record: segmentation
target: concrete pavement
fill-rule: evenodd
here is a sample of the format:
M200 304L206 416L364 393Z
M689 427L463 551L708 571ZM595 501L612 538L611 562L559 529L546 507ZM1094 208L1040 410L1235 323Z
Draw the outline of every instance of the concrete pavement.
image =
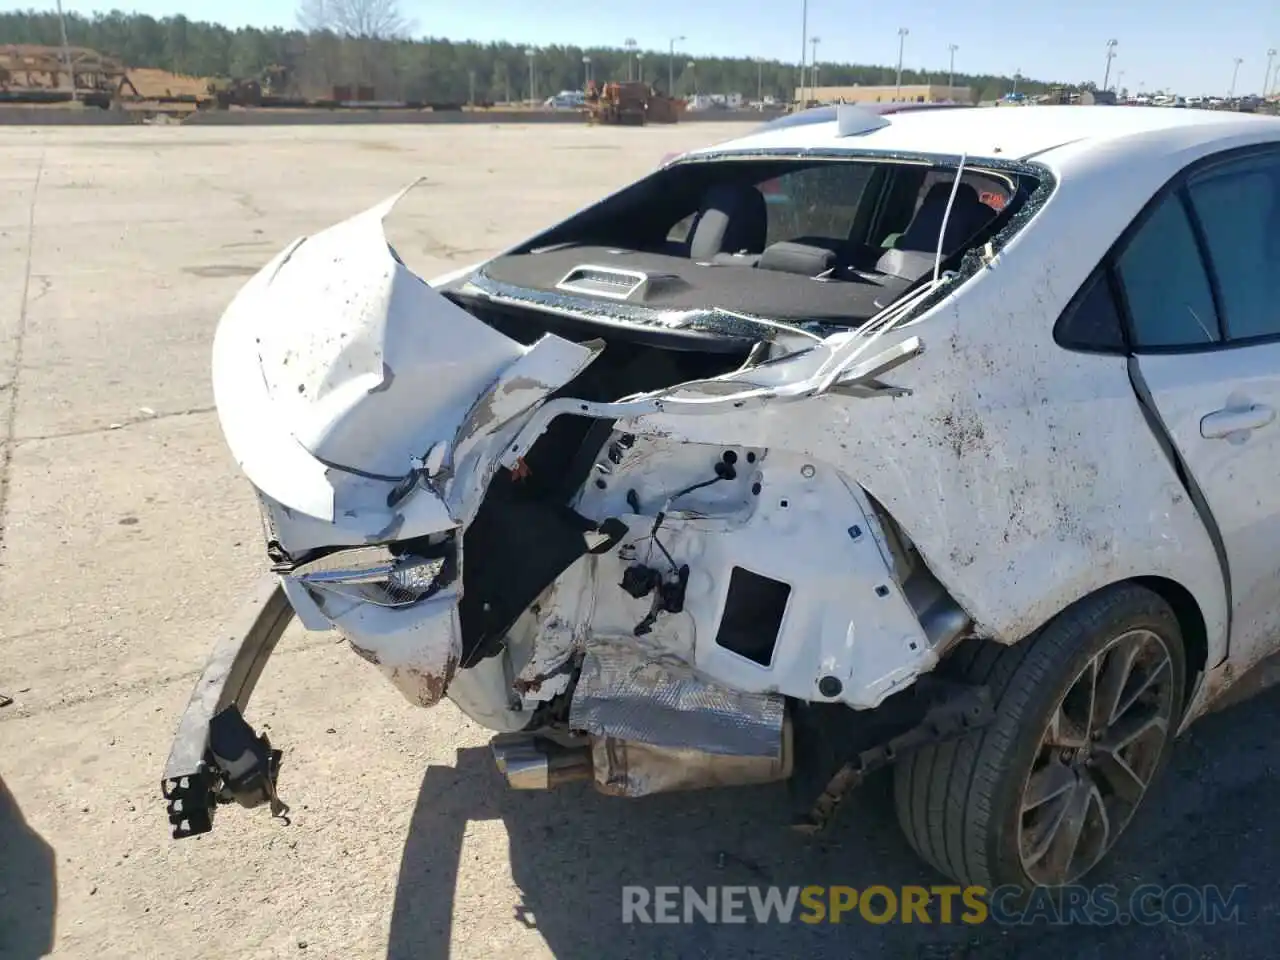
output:
M290 827L257 812L222 809L214 834L180 843L169 840L158 783L174 726L219 626L265 566L255 507L219 437L208 378L209 348L216 318L245 277L287 242L368 206L421 174L428 179L416 202L414 265L424 271L477 260L652 168L666 152L725 138L743 129L698 125L627 130L578 127L60 128L0 130L0 409L3 456L3 539L0 545L0 690L16 700L0 711L0 956L95 957L535 957L886 956L947 957L1080 956L1257 956L1280 931L1274 908L1277 788L1271 746L1279 699L1273 692L1203 722L1180 748L1159 797L1121 847L1115 878L1254 885L1249 928L1042 931L855 925L815 928L624 927L618 922L622 884L899 884L940 882L911 856L897 830L883 777L849 804L829 837L805 842L782 829L790 807L782 787L627 801L603 799L582 786L540 796L505 792L486 752L487 735L446 703L429 712L413 708L330 634L289 633L259 686L249 716L286 750L281 792L294 809Z

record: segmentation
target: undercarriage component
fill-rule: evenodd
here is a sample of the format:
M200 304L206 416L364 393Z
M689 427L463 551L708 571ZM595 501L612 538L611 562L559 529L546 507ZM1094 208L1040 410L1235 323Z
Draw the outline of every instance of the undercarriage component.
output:
M784 699L775 695L747 693L716 684L701 677L686 663L660 650L621 642L595 644L587 650L570 706L569 727L599 737L679 750L708 751L724 755L778 758L781 752L785 710Z
M495 763L511 788L521 790L544 790L553 788L565 783L590 779L592 775L592 758L586 746L565 746L552 740L531 734L498 735L491 742Z
M916 686L925 711L923 718L914 726L884 742L862 752L841 767L815 802L808 815L793 825L793 829L806 834L818 833L829 824L845 797L870 774L895 762L903 755L926 746L954 740L990 723L995 719L989 688L949 682L931 676L922 678Z
M632 797L670 791L765 783L789 778L793 764L792 735L783 698L774 695L747 693L718 685L699 676L689 665L666 653L630 640L592 645L586 652L570 709L569 727L590 734L595 784L602 793Z
M592 737L592 758L596 787L602 793L615 796L636 797L669 792L771 783L786 780L791 776L794 760L792 724L784 716L779 752L772 756L734 755L699 749L668 747L607 737Z

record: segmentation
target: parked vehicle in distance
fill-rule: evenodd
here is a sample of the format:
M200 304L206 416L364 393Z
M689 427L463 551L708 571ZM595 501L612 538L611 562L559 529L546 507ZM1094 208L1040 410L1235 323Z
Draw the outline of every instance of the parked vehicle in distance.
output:
M494 755L513 788L543 788L578 778L620 796L788 779L806 742L838 751L799 827L818 830L867 771L893 763L899 822L912 847L940 872L970 885L1057 885L1077 880L1102 861L1156 782L1178 734L1208 709L1280 638L1280 313L1280 119L1220 112L1052 106L1035 111L923 110L884 114L843 106L819 123L778 122L739 140L691 152L484 263L423 283L397 251L392 212L400 197L291 245L244 286L219 323L213 349L214 394L225 439L260 500L272 577L241 623L226 629L182 719L163 781L176 836L207 831L218 800L279 809L279 755L241 714L274 644L294 614L311 630L336 630L416 706L449 700L495 734Z
M581 91L562 91L546 99L542 105L546 108L557 110L577 110L585 108L585 94Z

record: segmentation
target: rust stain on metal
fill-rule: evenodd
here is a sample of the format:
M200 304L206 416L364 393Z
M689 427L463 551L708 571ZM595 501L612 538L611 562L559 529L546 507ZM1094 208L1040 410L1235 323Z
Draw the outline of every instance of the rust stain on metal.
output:
M396 667L392 673L392 679L401 689L411 693L416 703L422 707L430 707L435 705L444 697L446 689L454 674L457 666L457 657L451 656L447 662L442 674L437 675L413 666Z

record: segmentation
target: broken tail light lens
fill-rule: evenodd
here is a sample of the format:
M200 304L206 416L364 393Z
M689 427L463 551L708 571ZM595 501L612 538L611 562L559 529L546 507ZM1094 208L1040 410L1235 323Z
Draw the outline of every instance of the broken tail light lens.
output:
M411 553L394 554L388 547L367 547L339 551L300 565L286 575L313 591L386 607L407 607L428 598L453 580L455 558L451 539L431 550L432 556L422 556Z

